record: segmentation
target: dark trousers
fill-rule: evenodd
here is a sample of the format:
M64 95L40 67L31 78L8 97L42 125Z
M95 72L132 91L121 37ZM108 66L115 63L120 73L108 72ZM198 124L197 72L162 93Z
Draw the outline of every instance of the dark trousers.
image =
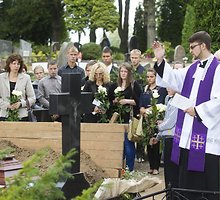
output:
M181 148L180 160L179 173L179 187L181 188L198 190L215 191L219 191L220 182L219 173L220 172L219 167L219 156L209 154L205 154L205 167L204 172L189 171L187 170L188 164L188 158L189 150L183 149ZM182 193L182 194L191 200L196 200L201 199L201 193L194 193L186 192ZM219 200L219 195L207 194L203 195L209 200Z
M178 181L179 173L179 166L172 162L171 159L171 155L173 142L173 138L164 138L164 147L163 151L164 159L164 170L165 184L166 188L170 187L177 188L179 180Z
M156 143L158 144L152 145L147 145L148 158L150 166L151 171L152 170L154 169L159 170L160 162L161 155L160 152L160 142Z
M141 142L137 142L136 147L136 158L139 159L139 158L144 159L145 157L145 152L144 154L145 147L143 143L144 142L139 141Z

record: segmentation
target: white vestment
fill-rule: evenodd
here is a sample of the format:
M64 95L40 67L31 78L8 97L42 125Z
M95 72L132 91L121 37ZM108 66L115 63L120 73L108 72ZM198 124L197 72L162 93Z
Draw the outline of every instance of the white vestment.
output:
M216 155L220 155L220 65L218 65L216 69L215 74L213 78L213 83L210 95L210 100L199 105L195 106L195 107L198 114L202 120L202 123L208 128L207 132L206 151L204 152ZM190 66L182 69L172 69L168 63L165 63L162 79L157 73L157 85L164 87L169 87L180 93L182 89L185 77ZM198 63L198 65L194 75L193 74L194 81L189 99L193 101L195 105L199 87L200 81L204 79L206 73L214 57L212 54L208 59L205 68L201 68ZM186 113L184 119L182 128L182 132L180 141L179 146L186 149L190 149L190 142L192 131L193 119L195 119Z

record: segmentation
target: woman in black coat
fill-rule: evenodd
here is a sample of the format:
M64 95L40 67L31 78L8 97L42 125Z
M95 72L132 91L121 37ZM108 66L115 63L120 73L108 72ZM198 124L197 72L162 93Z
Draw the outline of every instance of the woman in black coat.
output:
M167 92L165 88L162 88L156 85L156 73L154 69L150 68L147 72L147 79L148 85L145 86L144 93L141 95L140 100L140 114L144 115L147 117L146 113L146 109L151 107L151 102L153 91L156 91L159 95L158 99L157 97L157 101L158 105L160 103L164 104L165 102L165 98L167 94ZM150 171L149 169L148 173L156 175L159 173L160 159L161 156L160 151L160 144L159 142L156 144L152 145L148 144L147 146L148 156L150 167Z
M105 88L106 88L106 92L109 88L110 84L110 76L108 72L104 63L98 62L92 66L91 71L89 76L89 80L87 80L83 89L83 92L91 92L95 99L95 95L97 91L98 93L98 87L101 86ZM98 107L94 105L93 106L93 111L92 113L84 114L83 118L83 122L90 123L96 123L98 122L100 118L100 113L101 115L103 111Z
M133 80L132 69L131 65L128 63L124 63L120 65L118 75L118 79L117 83L113 83L110 87L109 89L109 93L110 107L112 111L116 111L120 112L116 109L120 106L118 105L122 106L122 108L123 112L122 112L120 117L123 121L122 123L128 124L129 122L131 109L133 109L134 116L136 116L139 112L139 98L141 94L141 88L137 82ZM127 130L125 130L124 152L124 156L126 160L126 164L128 167L130 171L132 171L134 167L135 151L135 146L134 142L128 140L127 134ZM117 92L120 92L122 98L118 98Z

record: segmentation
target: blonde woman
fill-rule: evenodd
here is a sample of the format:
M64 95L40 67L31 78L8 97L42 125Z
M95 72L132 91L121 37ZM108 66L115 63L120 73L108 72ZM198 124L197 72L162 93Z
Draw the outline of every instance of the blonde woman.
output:
M110 84L110 76L104 63L100 62L98 62L92 66L88 82L87 80L83 89L83 92L91 92L94 96L97 91L98 91L98 87L101 86L105 87L108 91ZM102 111L96 106L94 106L93 113L89 114L86 114L83 121L89 123L94 123L98 121L99 119L99 113ZM97 114L94 114L95 113Z

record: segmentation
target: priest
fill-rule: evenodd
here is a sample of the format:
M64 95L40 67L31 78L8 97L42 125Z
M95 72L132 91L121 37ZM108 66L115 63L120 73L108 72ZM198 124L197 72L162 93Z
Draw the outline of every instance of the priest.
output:
M189 99L192 103L186 110L178 110L178 117L175 129L175 133L173 141L171 160L179 166L179 188L212 191L220 191L220 180L219 176L220 172L219 168L220 142L220 66L218 61L211 52L211 37L206 31L200 31L195 33L189 38L190 52L192 54L194 62L189 66L185 68L176 70L171 67L164 59L165 54L165 50L163 46L160 42L156 41L152 45L157 62L155 63L154 67L157 73L157 84L166 87L172 88L183 96ZM201 193L185 192L181 194L192 200L201 199ZM216 200L220 198L218 194L205 194L205 197L210 200Z

